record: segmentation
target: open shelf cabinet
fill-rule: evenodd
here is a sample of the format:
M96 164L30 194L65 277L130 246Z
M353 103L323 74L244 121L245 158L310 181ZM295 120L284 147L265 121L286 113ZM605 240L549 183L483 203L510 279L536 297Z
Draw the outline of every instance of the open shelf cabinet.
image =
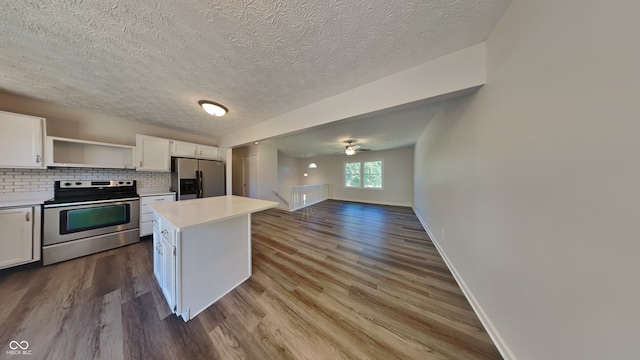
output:
M134 146L98 142L66 138L47 136L46 149L47 166L52 167L74 167L97 168L113 168L134 169Z

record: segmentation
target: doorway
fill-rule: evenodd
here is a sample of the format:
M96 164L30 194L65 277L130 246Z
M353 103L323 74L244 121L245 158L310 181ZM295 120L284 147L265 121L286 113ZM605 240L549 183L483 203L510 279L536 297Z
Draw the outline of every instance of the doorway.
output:
M243 188L245 197L254 198L259 198L258 177L258 167L257 154L251 154L244 156L243 177Z

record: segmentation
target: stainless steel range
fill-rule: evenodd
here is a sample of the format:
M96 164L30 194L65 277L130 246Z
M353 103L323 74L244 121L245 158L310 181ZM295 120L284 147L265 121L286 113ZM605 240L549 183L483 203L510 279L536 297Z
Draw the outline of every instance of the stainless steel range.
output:
M55 181L54 190L54 199L45 202L43 217L43 266L107 250L139 241L139 197L137 193L135 180L117 181L87 181L69 180L67 181Z

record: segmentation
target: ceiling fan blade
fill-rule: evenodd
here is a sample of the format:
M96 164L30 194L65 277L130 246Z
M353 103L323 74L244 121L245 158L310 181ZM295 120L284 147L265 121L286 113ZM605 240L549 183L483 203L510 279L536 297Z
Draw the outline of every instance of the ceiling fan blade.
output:
M359 145L353 145L352 148L356 150L360 149L362 147Z

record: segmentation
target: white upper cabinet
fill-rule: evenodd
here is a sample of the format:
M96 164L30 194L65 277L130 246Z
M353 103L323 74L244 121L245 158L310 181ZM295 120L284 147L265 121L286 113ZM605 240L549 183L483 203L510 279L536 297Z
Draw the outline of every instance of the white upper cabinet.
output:
M98 142L75 139L47 136L46 146L47 160L47 166L81 167L90 168L115 168L134 169L133 161L135 147L131 146Z
M207 159L212 159L217 160L219 155L219 149L218 147L203 145L198 145L197 148L197 156L198 158Z
M171 143L171 156L178 157L189 157L205 159L218 159L218 147L198 144L191 143L182 141L172 140Z
M46 122L44 118L36 117L8 112L0 111L0 168L36 168L41 169L45 168L45 164L43 152L43 145L46 129Z
M136 170L141 171L151 171L170 172L170 141L171 140L144 135L136 134Z
M178 157L197 157L198 151L198 145L196 144L181 141L171 140L171 156Z
M218 159L218 147L198 144L175 140L171 140L171 156L178 157L188 157L204 159Z

